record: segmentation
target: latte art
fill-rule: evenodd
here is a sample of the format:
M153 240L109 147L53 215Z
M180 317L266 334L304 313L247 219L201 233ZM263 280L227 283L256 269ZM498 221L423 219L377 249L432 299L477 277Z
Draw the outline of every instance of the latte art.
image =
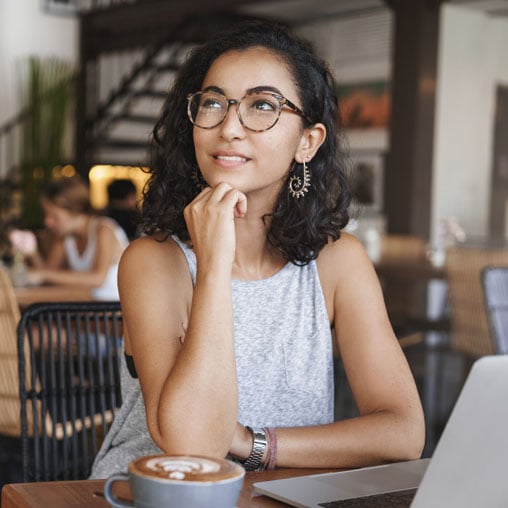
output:
M130 472L156 478L176 481L201 482L213 482L230 479L243 475L243 469L238 465L226 460L214 459L196 456L177 456L158 455L140 458L129 465Z
M205 474L213 473L219 471L220 465L210 460L204 459L199 460L195 458L184 459L167 457L162 457L149 460L146 464L147 469L168 474L168 478L183 479L188 475Z

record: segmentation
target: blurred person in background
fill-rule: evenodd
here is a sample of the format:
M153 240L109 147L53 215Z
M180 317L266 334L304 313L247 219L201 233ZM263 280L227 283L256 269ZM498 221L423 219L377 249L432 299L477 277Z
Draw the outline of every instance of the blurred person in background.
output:
M107 186L108 201L108 205L105 210L105 214L113 219L122 227L126 234L129 241L132 240L138 236L138 223L139 213L137 199L137 192L136 187L132 180L128 179L115 179Z
M28 284L41 284L46 283L89 287L93 298L107 300L118 300L117 277L119 259L128 242L125 232L112 218L97 216L90 203L88 187L79 177L72 177L51 181L43 190L42 203L45 217L44 224L53 237L46 257L42 257L37 248L23 249L22 245L16 247L21 250L30 268L27 275ZM15 242L16 236L11 234L11 241ZM31 246L37 246L34 241Z

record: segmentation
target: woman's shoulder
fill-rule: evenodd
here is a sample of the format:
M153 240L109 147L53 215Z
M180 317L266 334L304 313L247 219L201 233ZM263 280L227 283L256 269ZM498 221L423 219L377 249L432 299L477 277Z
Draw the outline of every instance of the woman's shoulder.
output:
M137 256L154 256L156 260L159 257L167 257L172 258L180 253L181 250L176 241L170 236L166 236L156 233L157 234L143 236L131 241L125 251L124 256L136 257Z
M318 259L322 258L326 260L329 258L346 260L351 257L354 258L359 255L367 254L360 240L355 236L348 232L342 231L339 238L336 240L330 240L320 253Z
M140 237L132 241L127 247L123 253L120 264L125 268L127 266L143 266L149 269L155 268L164 272L183 269L186 265L184 254L178 244L172 237L168 237L157 234Z
M132 241L122 255L120 260L118 281L122 305L129 303L131 309L137 308L136 312L146 308L159 309L163 312L177 308L180 316L185 316L185 308L190 305L193 288L190 272L183 252L172 237L162 238L156 235L141 237Z
M97 215L92 218L93 223L98 230L105 229L115 232L122 229L118 222L112 218L107 216L101 215Z
M124 230L116 220L110 217L100 215L96 216L92 219L94 221L96 229L99 235L104 234L114 237L124 246L125 246L130 242Z
M361 241L352 234L345 232L341 232L340 238L334 241L331 239L318 255L317 262L320 274L324 274L327 277L342 277L352 275L358 270L362 270L369 266L372 267L372 264Z

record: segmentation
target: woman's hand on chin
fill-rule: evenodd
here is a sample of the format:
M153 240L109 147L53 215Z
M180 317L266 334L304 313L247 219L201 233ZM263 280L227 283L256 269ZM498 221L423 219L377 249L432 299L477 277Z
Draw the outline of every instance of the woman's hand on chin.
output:
M184 209L184 216L198 261L198 265L212 267L226 263L232 266L235 254L236 240L234 218L243 218L247 210L247 198L243 193L223 181L214 188L207 187Z

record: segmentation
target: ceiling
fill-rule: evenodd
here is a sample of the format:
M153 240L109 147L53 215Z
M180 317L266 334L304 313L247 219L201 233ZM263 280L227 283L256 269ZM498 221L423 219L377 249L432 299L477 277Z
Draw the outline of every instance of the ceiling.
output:
M295 24L313 22L332 17L350 17L388 9L387 5L390 0L311 0L281 0L233 0L229 2L218 0L208 0L222 6L229 3L229 5L238 4L243 12L255 15L272 15ZM54 14L71 14L79 12L85 12L95 8L105 8L121 4L148 3L154 0L40 0L43 9ZM508 0L442 0L448 3L462 6L483 12L492 17L508 17ZM167 4L179 4L174 1L169 0Z
M313 22L333 17L351 17L386 10L388 2L384 0L312 0L311 8L309 8L309 0L280 0L275 2L271 0L255 0L247 3L241 10L251 14L268 15L272 14L275 16L296 24ZM444 0L448 3L453 4L483 12L492 17L508 17L508 0Z
M275 2L268 0L256 0L258 1L248 2L241 10L254 15L272 15L277 18L296 24L314 22L324 19L339 17L350 17L367 14L382 10L388 9L384 0L312 0L312 7L309 9L309 0L280 0Z

